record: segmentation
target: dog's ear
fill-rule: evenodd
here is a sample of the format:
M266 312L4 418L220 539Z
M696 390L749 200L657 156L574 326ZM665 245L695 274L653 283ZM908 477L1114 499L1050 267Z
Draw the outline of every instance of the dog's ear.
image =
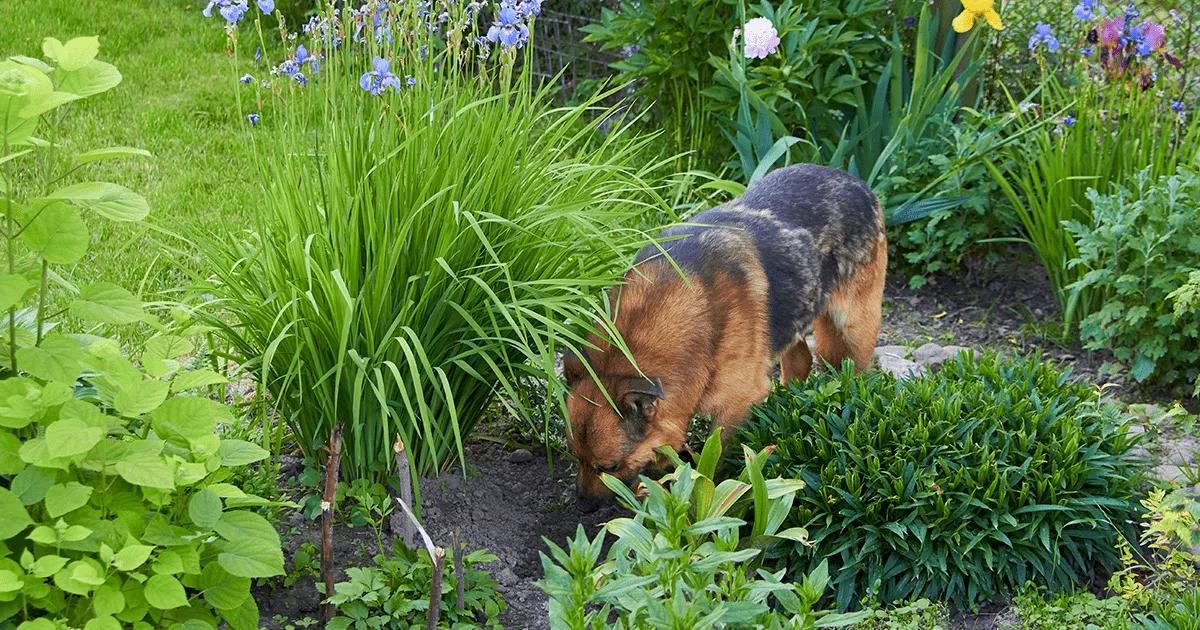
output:
M639 440L644 436L644 430L654 411L655 405L664 395L660 379L655 378L634 377L627 379L623 383L619 398L622 422L627 432L632 439Z
M587 358L586 350L582 350L577 353L569 348L564 351L563 359L564 379L569 386L589 376L586 368L584 362Z

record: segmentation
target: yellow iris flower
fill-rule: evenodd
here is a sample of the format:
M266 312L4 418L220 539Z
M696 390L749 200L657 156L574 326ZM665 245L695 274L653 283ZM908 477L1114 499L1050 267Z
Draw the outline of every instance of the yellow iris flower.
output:
M985 18L989 25L996 30L1002 30L1004 26L1000 16L994 8L995 0L960 0L965 10L953 20L953 27L956 32L963 33L970 31L975 25L976 19Z

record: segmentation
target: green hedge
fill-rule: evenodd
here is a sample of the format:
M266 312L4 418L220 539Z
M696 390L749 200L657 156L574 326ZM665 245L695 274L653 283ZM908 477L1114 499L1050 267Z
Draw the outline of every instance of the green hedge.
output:
M816 374L804 383L779 388L755 413L739 435L753 449L776 445L764 474L804 479L786 526L806 527L811 541L777 548L775 557L797 577L828 561L840 609L856 608L865 600L887 603L926 597L968 607L1012 591L1031 580L1054 591L1083 583L1096 571L1118 567L1117 538L1133 539L1133 522L1139 512L1138 491L1143 481L1143 465L1130 454L1139 439L1127 433L1127 420L1116 407L1102 403L1093 388L1069 381L1067 374L1033 357L1012 361L988 354L977 360L965 353L932 375L901 382L881 371L858 375L847 369Z

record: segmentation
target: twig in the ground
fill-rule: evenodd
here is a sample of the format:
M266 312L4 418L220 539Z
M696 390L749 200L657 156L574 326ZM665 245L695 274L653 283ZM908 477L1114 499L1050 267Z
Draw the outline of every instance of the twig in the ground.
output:
M402 437L398 435L393 447L395 456L397 481L400 498L406 505L413 505L413 495L411 471ZM393 517L390 521L393 531L403 542L408 548L414 548L417 542L417 531L413 524L415 520L402 518L399 514L393 513Z
M440 612L441 594L443 579L444 560L445 550L436 546L427 532L418 520L407 503L401 498L395 499L405 515L415 528L423 541L432 563L432 573L426 629L431 630L436 630Z
M456 582L455 610L461 611L464 607L465 601L465 574L463 564L463 553L465 546L461 541L458 530L455 530L452 535L452 546L454 574Z
M335 570L332 560L332 536L334 504L341 456L342 424L337 424L334 429L327 449L328 457L326 464L324 492L321 508L322 517L321 532L321 567L325 588L325 602L322 609L323 622L327 623L332 619L335 608L333 604L328 602L334 593Z

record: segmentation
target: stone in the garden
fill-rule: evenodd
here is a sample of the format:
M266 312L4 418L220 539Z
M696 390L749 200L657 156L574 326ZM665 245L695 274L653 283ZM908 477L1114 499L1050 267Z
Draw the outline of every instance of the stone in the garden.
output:
M890 373L901 380L922 375L925 371L924 367L917 363L908 359L908 349L903 346L880 346L875 351L875 356L879 369Z
M526 463L532 461L534 458L533 454L527 449L520 448L515 450L510 453L508 458L511 463Z
M506 586L511 586L518 583L520 579L512 569L508 567L505 567L496 574L496 579L499 584Z
M962 346L952 345L943 346L931 342L923 345L913 351L912 358L915 362L929 369L935 369L939 367L947 361L952 359L962 352L968 349Z

